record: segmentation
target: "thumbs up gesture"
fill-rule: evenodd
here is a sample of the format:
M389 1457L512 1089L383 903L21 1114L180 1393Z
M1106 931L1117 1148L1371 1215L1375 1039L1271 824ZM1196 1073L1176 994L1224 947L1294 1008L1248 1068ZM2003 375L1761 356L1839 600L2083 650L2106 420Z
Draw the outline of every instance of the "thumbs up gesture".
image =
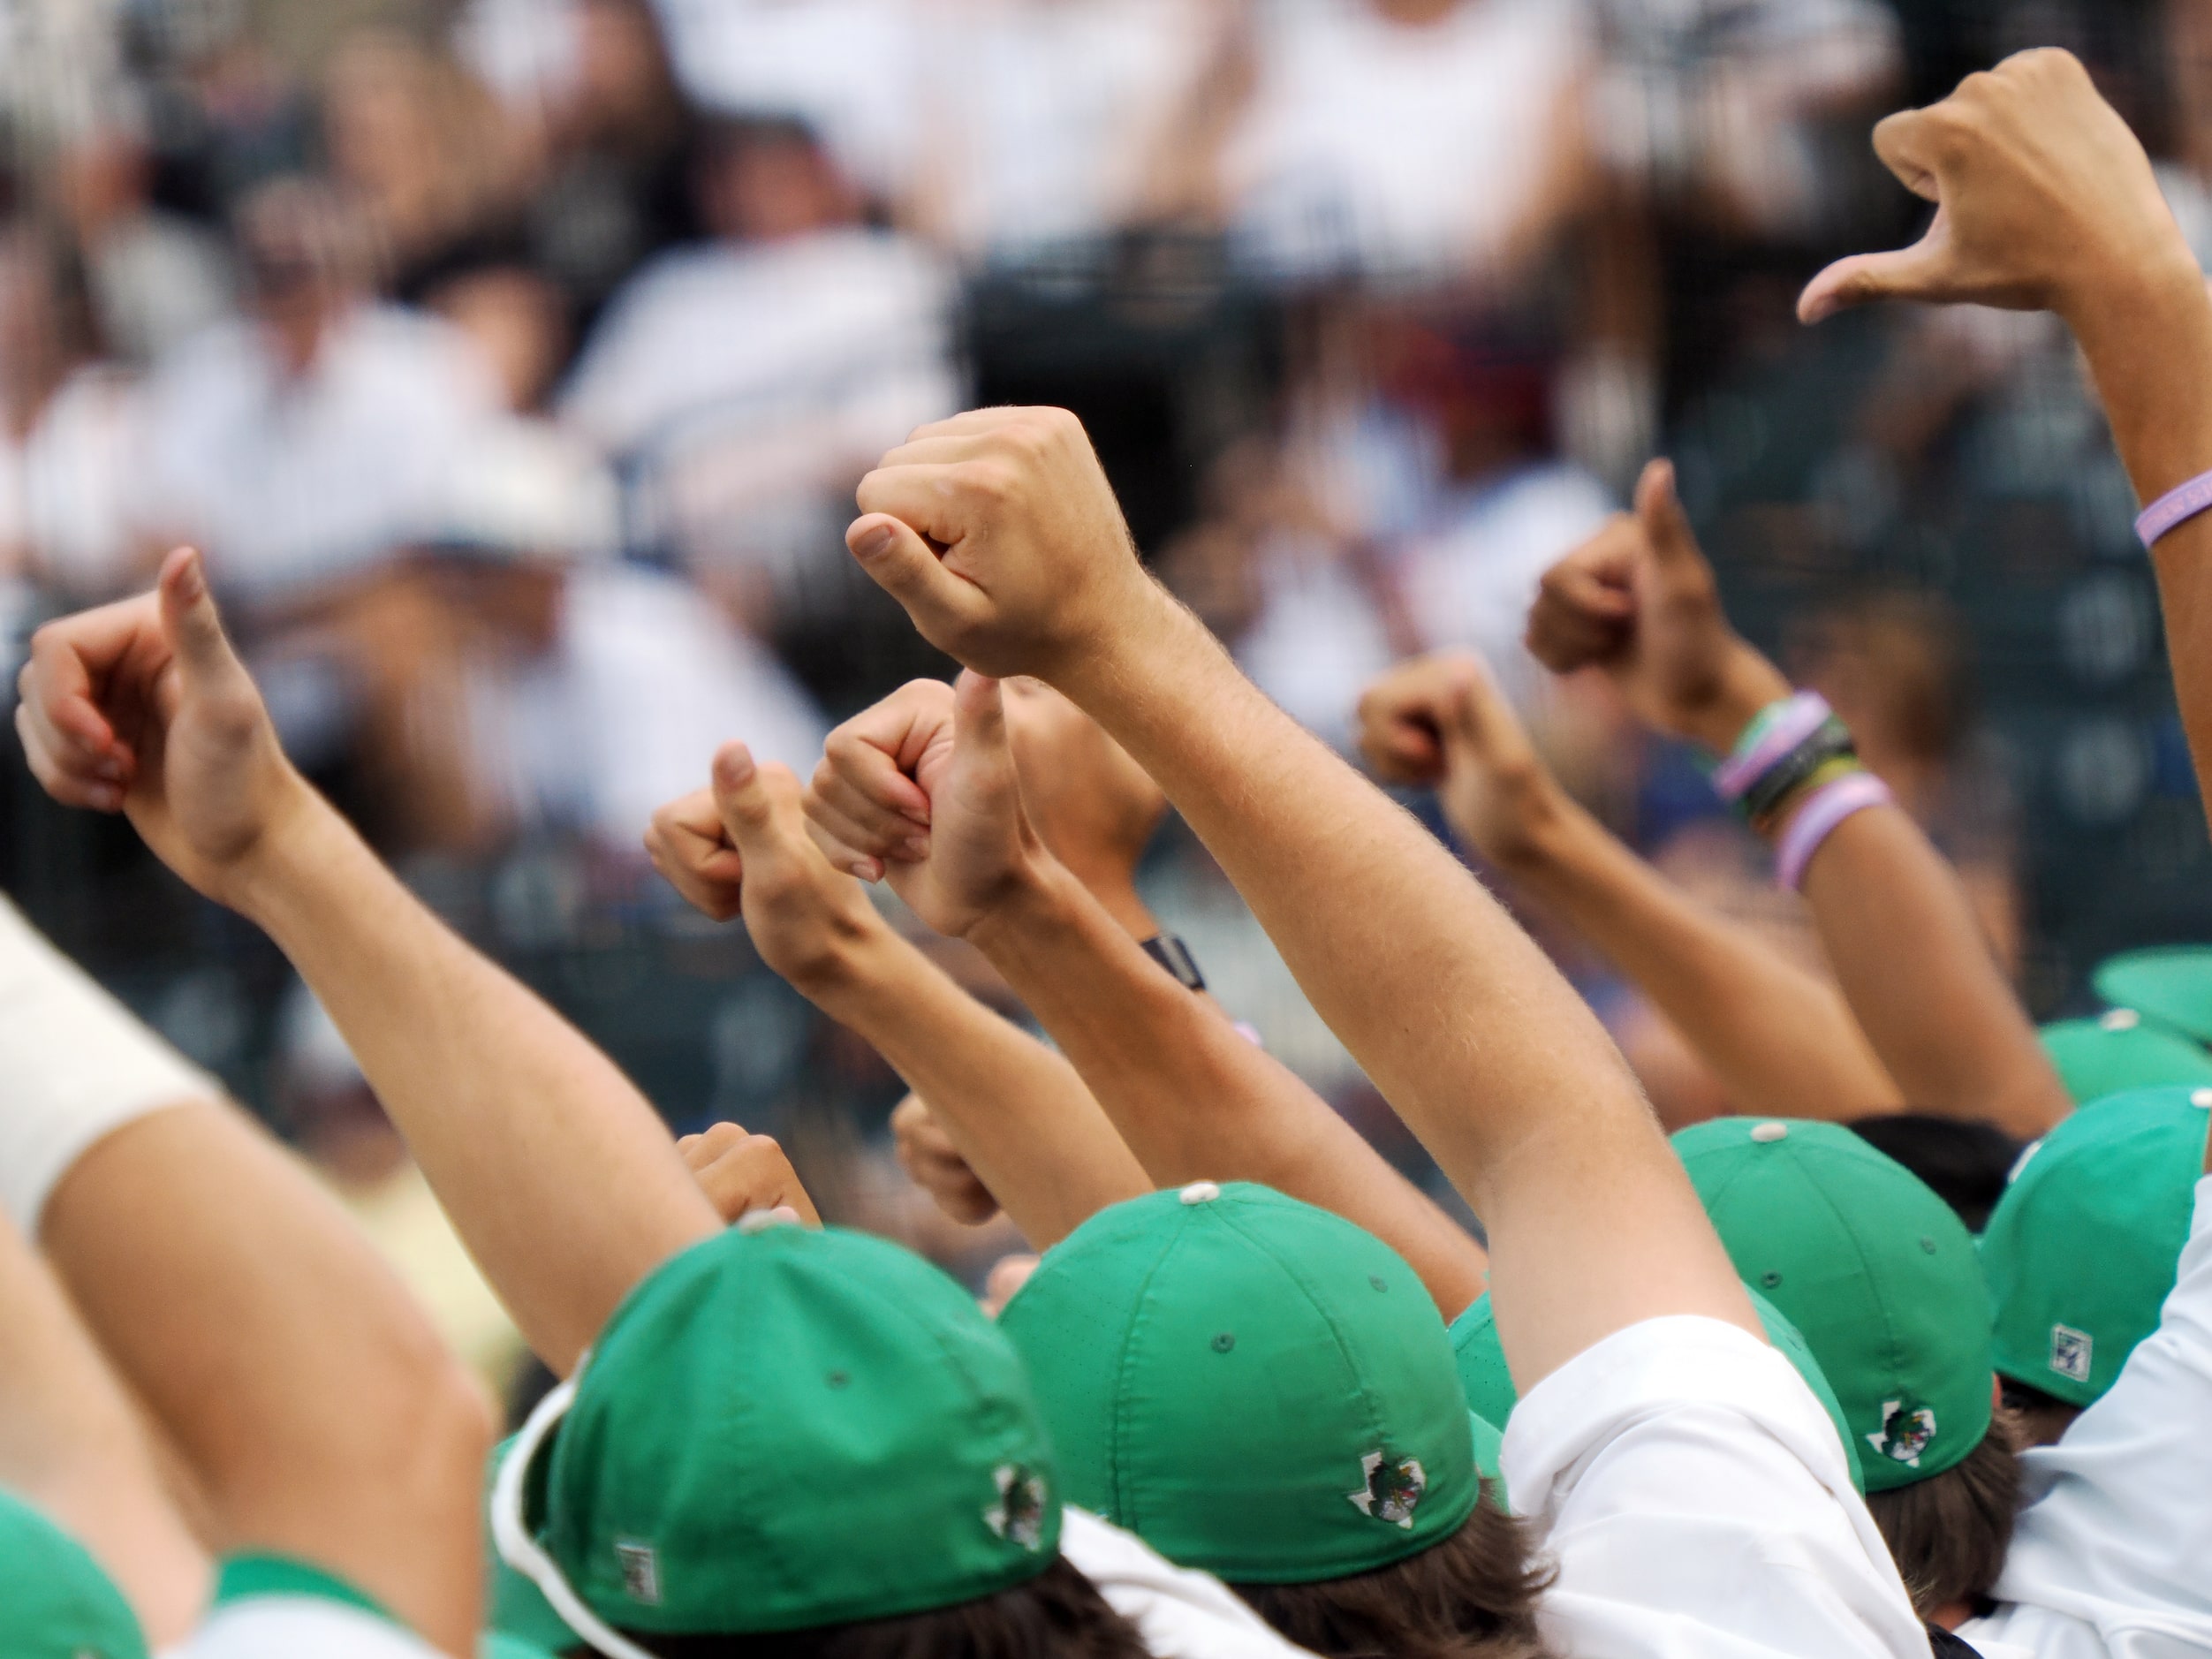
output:
M1531 653L1556 673L1597 666L1610 677L1636 716L1655 729L1725 752L1758 710L1791 690L1778 670L1734 631L1722 609L1716 581L1676 496L1671 465L1654 460L1639 481L1633 513L1620 515L1546 572L1530 614L1526 637Z
M164 863L205 896L234 905L256 854L267 849L281 822L314 799L283 754L261 698L223 632L197 551L179 548L166 558L155 592L54 621L36 632L20 678L16 723L30 766L47 792L64 804L125 814Z
M2170 276L2194 282L2195 266L2158 188L2144 149L2072 54L2042 48L2010 57L1992 71L1968 76L1951 95L1928 108L1894 113L1874 129L1876 153L1905 186L1938 207L1927 234L1908 249L1847 257L1818 274L1799 299L1799 316L1812 323L1845 307L1890 297L2055 311L2078 324L2083 306L2108 303L2134 284Z

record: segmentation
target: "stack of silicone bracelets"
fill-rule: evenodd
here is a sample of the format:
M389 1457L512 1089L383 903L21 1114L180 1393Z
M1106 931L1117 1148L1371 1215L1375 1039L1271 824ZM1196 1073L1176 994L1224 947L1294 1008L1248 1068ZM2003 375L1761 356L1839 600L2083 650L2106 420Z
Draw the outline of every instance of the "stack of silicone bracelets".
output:
M1799 888L1813 855L1838 826L1859 810L1891 802L1890 791L1861 765L1849 732L1819 693L1801 691L1761 709L1712 776L1715 788L1760 834L1770 836L1783 825L1776 845L1776 880L1794 891Z

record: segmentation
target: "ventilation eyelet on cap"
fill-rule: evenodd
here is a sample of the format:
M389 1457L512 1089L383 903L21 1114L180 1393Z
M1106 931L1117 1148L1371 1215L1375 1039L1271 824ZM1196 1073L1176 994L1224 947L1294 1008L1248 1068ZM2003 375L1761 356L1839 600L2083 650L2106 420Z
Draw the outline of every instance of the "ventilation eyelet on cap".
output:
M1751 1140L1760 1143L1770 1143L1784 1140L1789 1133L1787 1125L1780 1122L1769 1121L1761 1123L1751 1129L1749 1134Z
M1221 1190L1218 1185L1211 1181L1198 1181L1183 1187L1179 1195L1182 1204L1191 1206L1213 1201L1220 1197Z

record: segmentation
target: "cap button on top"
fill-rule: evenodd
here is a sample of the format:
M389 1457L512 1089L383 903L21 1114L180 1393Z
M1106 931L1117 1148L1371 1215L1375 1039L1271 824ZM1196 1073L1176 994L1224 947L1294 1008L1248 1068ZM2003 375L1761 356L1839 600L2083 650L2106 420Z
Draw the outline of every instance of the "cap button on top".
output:
M1179 1192L1180 1201L1187 1207L1216 1201L1221 1196L1221 1190L1218 1185L1210 1181L1197 1181L1187 1186Z
M1787 1125L1780 1122L1770 1121L1759 1124L1750 1130L1749 1133L1751 1140L1760 1143L1770 1143L1784 1140L1789 1133Z
M2107 1032L2121 1032L2133 1029L2140 1023L2140 1015L2131 1008L2115 1008L2102 1015L2098 1021L2100 1028Z
M2201 1087L2193 1091L2190 1095L2190 1103L2193 1106L2201 1109L2212 1109L2212 1087Z

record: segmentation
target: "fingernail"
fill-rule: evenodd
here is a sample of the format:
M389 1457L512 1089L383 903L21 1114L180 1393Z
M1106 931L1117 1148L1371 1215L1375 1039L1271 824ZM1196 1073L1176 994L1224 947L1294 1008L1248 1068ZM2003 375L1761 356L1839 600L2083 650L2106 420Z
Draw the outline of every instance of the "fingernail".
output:
M756 769L755 763L748 753L725 760L722 763L723 776L727 784L731 787L741 787L751 780Z
M125 775L123 765L119 760L110 756L102 759L96 763L95 769L99 776L113 783L121 783Z
M926 805L920 807L909 807L902 809L903 814L911 821L926 828L931 823L929 808Z
M888 549L894 539L894 532L886 525L877 524L863 533L853 544L853 550L860 557L867 558L879 556Z
M111 786L99 786L92 792L93 803L96 808L105 811L114 811L120 808L124 796L120 790Z
M908 837L902 843L903 849L910 858L919 860L927 859L930 851L930 842L927 837Z
M195 552L184 563L178 582L179 595L187 602L196 602L201 596L205 586L199 556Z
M878 861L872 859L856 859L848 865L849 873L864 882L874 883L881 878L882 867Z

